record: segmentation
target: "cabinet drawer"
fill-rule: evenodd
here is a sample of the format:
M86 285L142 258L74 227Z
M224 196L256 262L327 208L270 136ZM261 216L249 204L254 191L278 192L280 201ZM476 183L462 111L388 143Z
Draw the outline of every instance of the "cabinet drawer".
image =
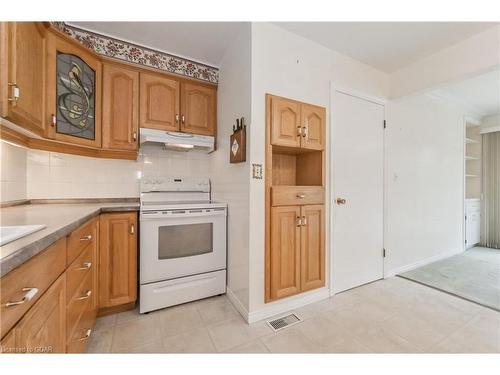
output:
M91 245L84 249L84 250L67 269L67 299L69 302L78 290L79 292L79 287L83 280L86 276L95 272L96 267L95 250L95 246Z
M72 337L73 332L79 321L81 316L85 311L93 308L94 293L93 280L93 273L88 273L81 285L78 288L76 292L73 296L68 302L67 309L67 330L68 338Z
M71 233L68 238L68 250L67 265L73 262L85 247L91 244L95 246L97 239L97 219L92 219Z
M319 186L273 186L271 192L271 204L274 206L299 205L320 204L324 204L324 188Z
M0 318L1 337L3 337L40 297L65 269L66 265L66 238L62 238L54 244L41 253L0 279L0 299L1 305L0 312L1 320ZM19 302L16 304L10 304L14 302Z
M81 317L78 321L74 329L73 334L69 338L67 344L67 353L85 353L87 344L93 331L94 322L96 317L96 309L88 309L84 311Z

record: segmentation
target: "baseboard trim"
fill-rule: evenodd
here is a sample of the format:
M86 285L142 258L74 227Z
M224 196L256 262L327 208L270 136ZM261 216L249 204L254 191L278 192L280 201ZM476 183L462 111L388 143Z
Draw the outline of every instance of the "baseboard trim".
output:
M229 300L236 309L248 323L248 321L249 312L248 311L235 294L230 288L226 286L226 295Z
M290 297L284 300L273 302L258 310L248 312L247 322L252 323L298 308L330 297L330 290L327 288L323 288L302 294L299 296Z
M410 264L392 269L387 272L384 278L388 278L393 277L401 273L407 272L434 262L456 255L461 253L465 250L461 249L459 250L454 250L421 260Z

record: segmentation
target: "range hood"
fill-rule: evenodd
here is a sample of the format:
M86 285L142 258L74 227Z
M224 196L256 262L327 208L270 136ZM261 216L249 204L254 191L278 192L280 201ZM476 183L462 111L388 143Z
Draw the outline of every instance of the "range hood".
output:
M208 153L214 151L215 139L213 136L198 135L185 133L167 131L152 129L140 128L140 143L143 144L148 142L161 143L165 145L165 148L178 151L189 151L194 149L203 150Z

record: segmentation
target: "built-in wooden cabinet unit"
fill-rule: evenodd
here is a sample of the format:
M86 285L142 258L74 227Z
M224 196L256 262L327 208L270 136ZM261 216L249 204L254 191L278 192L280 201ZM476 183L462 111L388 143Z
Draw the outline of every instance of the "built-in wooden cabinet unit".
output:
M215 135L216 123L216 91L214 87L203 86L198 84L186 82L181 84L181 125L180 129L182 132L212 136Z
M45 116L46 78L45 72L46 66L46 41L47 33L45 27L39 23L31 22L5 22L0 24L0 67L1 115L40 136L44 136L47 124Z
M273 96L269 101L269 117L271 132L270 143L275 146L280 146L297 148L301 148L305 150L321 150L324 148L325 128L325 109L321 107L299 102L294 100Z
M265 300L268 302L325 286L325 280L325 156L325 109L317 106L267 94L266 99L266 171L265 175L266 191L266 219L265 224L266 242L266 279Z
M138 150L139 123L139 72L129 69L125 66L117 64L105 63L103 66L103 84L102 107L102 147L107 149L128 150Z
M37 136L27 135L11 126L1 125L0 137L30 148L88 156L135 160L139 152L139 127L212 136L216 136L216 85L167 73L98 55L75 40L44 22L1 22L0 27L0 115L19 127L24 128Z
M132 308L136 300L137 276L136 232L137 212L101 214L104 231L99 230L101 222L100 217L94 217L31 259L0 279L1 315L1 337L0 346L2 352L54 352L83 353L90 338L98 311L100 290L104 290L104 299L118 311ZM101 242L104 247L103 265L99 264ZM104 241L99 240L102 232Z
M99 308L110 308L120 305L135 303L137 296L137 213L110 213L102 214L100 218L100 243Z
M140 127L170 131L179 131L180 127L180 84L179 80L168 78L159 74L149 73L140 73Z
M47 121L50 125L48 129L48 137L56 140L74 144L99 148L101 147L101 93L102 65L99 58L82 46L53 33L48 33L47 42L47 71L46 75L47 89Z

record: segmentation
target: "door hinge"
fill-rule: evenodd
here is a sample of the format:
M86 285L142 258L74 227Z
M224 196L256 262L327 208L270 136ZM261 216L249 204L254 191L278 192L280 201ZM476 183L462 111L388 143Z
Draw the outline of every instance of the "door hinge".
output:
M387 249L383 248L383 256L385 259L386 255L386 250Z
M387 125L386 120L384 120L383 124L383 128L386 129Z

